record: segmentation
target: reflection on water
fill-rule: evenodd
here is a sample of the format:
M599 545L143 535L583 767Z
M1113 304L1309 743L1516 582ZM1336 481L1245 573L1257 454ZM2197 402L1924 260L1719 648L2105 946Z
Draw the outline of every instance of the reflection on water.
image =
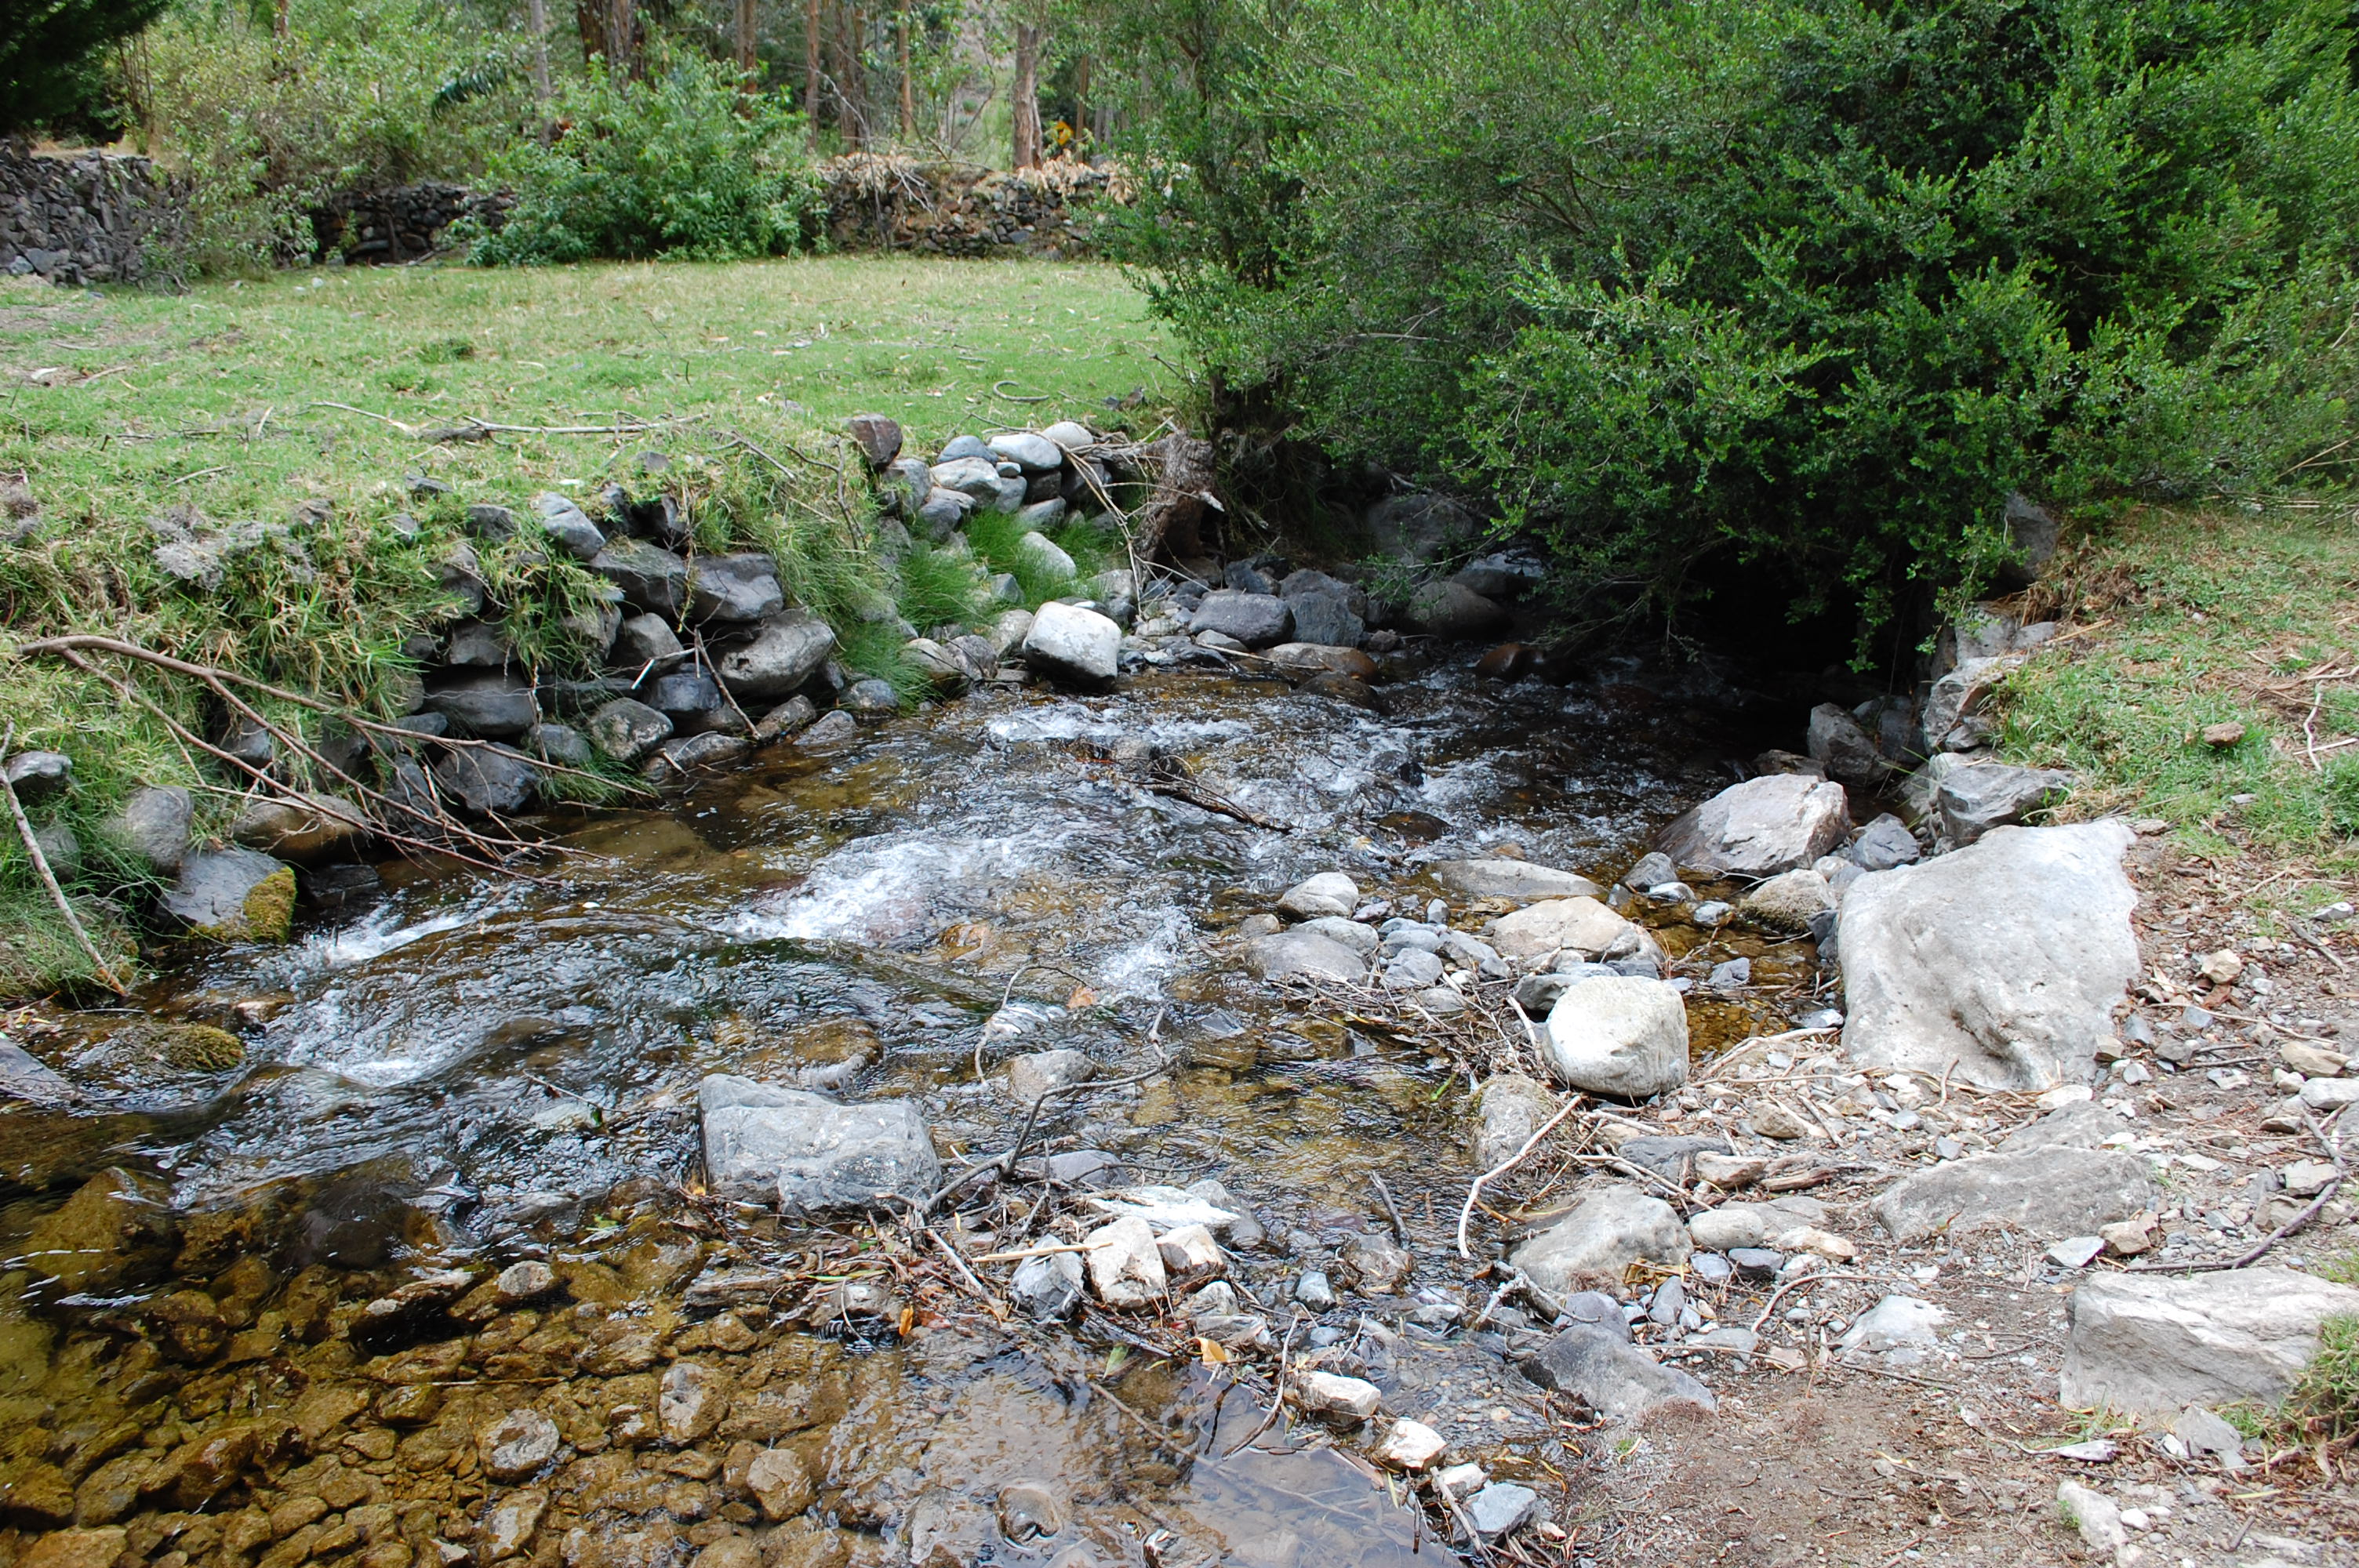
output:
M182 1214L215 1214L226 1251L180 1260L181 1275L264 1248L275 1271L540 1256L580 1271L646 1232L649 1201L693 1177L696 1081L719 1070L777 1077L855 1060L853 1094L919 1096L941 1141L997 1148L1013 1130L1010 1104L973 1079L982 1027L1010 994L1039 1003L990 1053L1072 1046L1111 1062L1135 1054L1151 1025L1195 1053L1183 1073L1077 1108L1051 1130L1064 1147L1108 1148L1147 1179L1217 1178L1251 1206L1314 1230L1367 1208L1366 1171L1390 1171L1408 1207L1465 1180L1439 1064L1299 1013L1229 970L1221 932L1307 873L1340 869L1381 892L1431 896L1422 864L1512 844L1534 859L1611 877L1647 830L1719 780L1689 765L1701 719L1671 704L1612 712L1578 690L1486 687L1439 673L1394 686L1389 717L1218 677L1148 677L1111 697L995 693L886 725L832 758L772 752L664 807L611 813L578 829L538 882L399 868L375 905L309 926L289 947L206 957L145 999L161 1014L232 1029L246 1046L239 1067L94 1077L91 1106L11 1113L0 1125L0 1160L16 1200L0 1221L19 1239L92 1172L120 1163ZM848 1404L808 1454L843 1524L875 1526L903 1563L1047 1562L1009 1541L995 1500L1024 1476L1058 1476L1077 1514L1069 1532L1110 1562L1145 1562L1160 1531L1206 1563L1411 1563L1419 1526L1355 1460L1271 1433L1250 1453L1222 1459L1261 1419L1251 1400L1223 1400L1213 1373L1141 1358L1114 1369L1106 1346L1057 1335L943 1331L844 1361ZM16 1415L68 1454L99 1362L12 1306L0 1320ZM1140 762L1179 756L1208 790L1292 830L1268 831L1142 787ZM104 1042L124 1020L93 1015L64 1033ZM610 1237L595 1225L607 1213L643 1217ZM201 1425L184 1389L169 1420ZM119 1388L107 1403L127 1421L139 1407Z

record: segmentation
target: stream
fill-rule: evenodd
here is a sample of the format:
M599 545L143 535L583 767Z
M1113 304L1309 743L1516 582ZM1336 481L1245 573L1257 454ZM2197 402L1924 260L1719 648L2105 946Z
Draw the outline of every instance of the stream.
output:
M1152 671L1103 696L995 690L888 721L826 754L776 747L673 799L540 824L562 848L524 880L395 861L341 908L309 910L290 945L190 957L121 1011L55 1015L13 1037L85 1089L83 1104L0 1112L11 1263L0 1312L0 1384L17 1524L123 1531L124 1562L276 1568L341 1555L371 1568L514 1560L571 1568L897 1563L1416 1564L1449 1557L1424 1515L1343 1440L1283 1422L1249 1448L1268 1408L1211 1363L1152 1356L1118 1332L994 1321L922 1247L897 1252L855 1223L807 1230L702 1197L694 1098L701 1077L721 1072L920 1102L950 1170L1007 1147L1023 1119L993 1065L1019 1052L1078 1048L1115 1078L1171 1054L1169 1072L1076 1100L1040 1126L1049 1152L1103 1152L1126 1183L1219 1182L1268 1234L1232 1277L1275 1308L1310 1253L1389 1223L1370 1175L1383 1176L1418 1254L1404 1297L1323 1314L1401 1409L1425 1408L1492 1471L1560 1496L1576 1439L1505 1374L1497 1336L1403 1326L1404 1310L1481 1299L1450 1238L1468 1179L1464 1074L1449 1052L1247 979L1225 934L1306 875L1337 870L1396 908L1440 896L1421 871L1432 860L1507 852L1612 882L1654 829L1783 732L1708 671L1610 663L1575 687L1478 681L1460 660L1395 665L1383 716L1232 674ZM693 1311L681 1292L708 1267L799 1267L805 1278L858 1276L871 1262L901 1307L861 1327ZM128 1264L51 1278L32 1255L77 1187L111 1166L128 1170L173 1217ZM573 1304L466 1299L428 1329L364 1343L370 1303L438 1268L489 1274L531 1259L553 1265ZM519 1530L474 1455L492 1418L538 1400L568 1449L531 1484L540 1512ZM1780 1022L1778 985L1807 973L1807 954L1723 933L1696 962L1751 956L1758 998L1696 1002L1697 1050ZM794 1447L817 1498L783 1525L743 1500L732 1443ZM734 1413L682 1439L664 1365L708 1353L727 1368ZM263 1433L213 1490L191 1480L183 1452L234 1421ZM1147 787L1148 758L1181 758L1203 790L1284 832ZM1013 1214L1003 1196L933 1223L975 1257ZM243 1060L187 1065L193 1024L236 1035ZM763 1426L745 1411L788 1389L805 1413ZM1659 935L1676 961L1708 937L1667 924ZM326 1506L283 1533L278 1510L306 1494ZM636 1433L660 1404L665 1442Z

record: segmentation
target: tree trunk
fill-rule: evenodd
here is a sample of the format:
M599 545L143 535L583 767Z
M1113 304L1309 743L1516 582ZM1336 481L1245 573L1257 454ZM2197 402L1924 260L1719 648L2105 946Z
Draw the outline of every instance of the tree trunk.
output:
M546 103L552 92L546 36L548 24L546 0L528 0L528 24L532 38L531 72L536 101Z
M276 0L273 26L273 37L283 41L289 34L289 0Z
M1038 109L1038 63L1040 27L1020 22L1016 28L1015 78L1012 89L1013 162L1016 168L1035 168L1041 163L1042 137Z
M1073 117L1070 126L1075 145L1072 155L1078 157L1082 150L1079 146L1090 123L1090 98L1092 83L1093 56L1083 53L1077 61L1075 70L1075 103Z
M606 47L604 0L574 0L576 29L580 39L584 65L592 56L603 56Z
M755 70L756 63L756 40L757 22L756 0L737 0L735 10L735 49L737 63L741 71L749 74Z
M839 128L856 148L864 145L864 129L853 94L855 87L854 43L851 36L852 21L851 7L840 2L833 6L833 25L830 51L836 119Z
M806 76L804 109L814 136L821 123L822 79L821 54L822 39L821 18L821 0L808 0L806 14Z
M916 115L909 34L910 19L908 0L901 0L897 18L897 39L899 103L899 128L903 138L914 138L916 131Z
M606 35L606 57L610 77L617 81L637 75L636 0L608 0Z

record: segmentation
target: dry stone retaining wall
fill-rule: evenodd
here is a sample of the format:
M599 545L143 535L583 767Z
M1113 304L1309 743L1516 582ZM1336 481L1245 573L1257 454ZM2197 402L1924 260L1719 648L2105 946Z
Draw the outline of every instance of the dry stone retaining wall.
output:
M20 142L0 141L0 270L13 276L38 275L64 285L147 281L176 275L177 258L187 238L183 189L142 157L91 152L54 155L36 153Z

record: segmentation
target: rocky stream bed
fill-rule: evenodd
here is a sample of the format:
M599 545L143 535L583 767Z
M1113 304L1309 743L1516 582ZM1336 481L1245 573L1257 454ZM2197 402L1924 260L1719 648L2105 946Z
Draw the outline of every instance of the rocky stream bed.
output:
M810 1568L813 1565L1808 1563L2349 1563L2354 1517L2337 1460L2246 1438L2220 1412L2283 1398L2355 1291L2306 1271L2354 1245L2336 1118L2354 1099L2339 926L2262 938L2217 881L2141 823L1993 828L1968 790L1919 784L1914 833L1843 763L1877 719L1821 709L1801 758L1800 715L1706 670L1605 660L1563 686L1478 676L1471 651L1366 660L1376 706L1226 670L1150 669L1084 696L996 684L820 749L766 750L658 808L543 818L567 849L526 880L389 861L379 890L306 910L291 944L199 954L122 1010L27 1012L10 1022L0 1154L14 1196L0 1325L1 1551L27 1568Z

